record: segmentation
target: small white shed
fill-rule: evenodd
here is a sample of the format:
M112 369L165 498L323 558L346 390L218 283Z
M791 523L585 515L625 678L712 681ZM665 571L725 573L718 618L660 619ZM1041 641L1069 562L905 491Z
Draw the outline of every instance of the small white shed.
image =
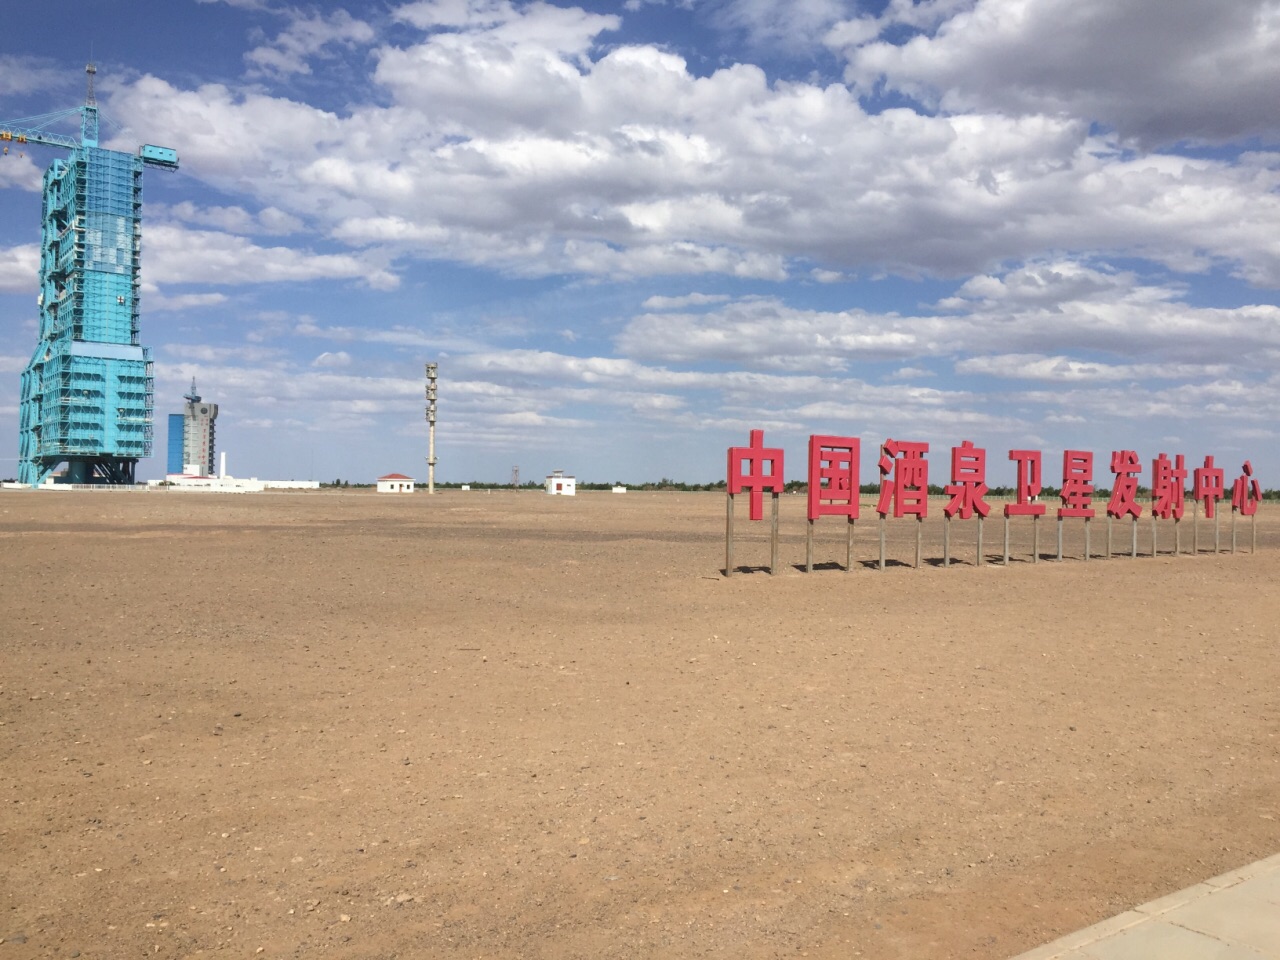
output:
M410 493L414 492L416 482L413 478L397 473L393 473L377 478L377 493Z
M576 478L572 476L566 476L562 470L556 470L550 475L546 477L545 484L546 493L550 495L557 495L572 496L576 495Z

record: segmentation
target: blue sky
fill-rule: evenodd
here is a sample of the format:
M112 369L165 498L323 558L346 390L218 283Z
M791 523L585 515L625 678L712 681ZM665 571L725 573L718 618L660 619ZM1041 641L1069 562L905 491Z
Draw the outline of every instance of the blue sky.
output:
M1095 451L1101 473L1113 448L1217 458L1233 477L1248 456L1269 488L1280 478L1280 0L880 0L634 0L575 4L481 0L300 4L258 0L68 0L53 28L35 4L10 4L0 36L0 120L25 117L83 102L85 60L95 58L106 144L130 151L143 141L177 148L182 171L146 173L143 246L142 339L156 358L157 450L139 476L162 475L165 423L192 379L220 407L219 442L237 476L367 480L392 470L424 477L423 362L439 361L438 480L506 480L516 464L527 479L560 467L586 480L721 479L726 449L760 426L799 473L809 432L861 435L864 481L874 479L873 446L886 437L931 442L934 480L945 479L948 448L967 439L990 449L990 483L1012 484L1008 448L1043 448L1049 484L1065 447ZM18 378L34 346L40 173L57 151L35 147L0 158L0 391L0 476L16 473Z

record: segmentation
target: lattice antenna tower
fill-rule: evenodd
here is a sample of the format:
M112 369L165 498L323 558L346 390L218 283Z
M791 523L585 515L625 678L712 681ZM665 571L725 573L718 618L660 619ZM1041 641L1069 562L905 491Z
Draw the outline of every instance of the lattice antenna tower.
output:
M52 161L43 177L43 211L39 280L39 339L21 378L19 422L19 480L37 486L65 462L67 482L120 484L133 483L137 461L152 454L154 382L150 352L140 343L139 314L142 178L144 165L176 170L179 162L174 149L143 144L136 155L99 147L99 113L94 92L95 64L88 63L86 102L77 108L0 123L0 140L7 155L10 143L55 146L70 152ZM80 138L54 132L50 127L79 113Z
M511 485L513 489L518 489L520 481L520 469L518 465L512 466L511 475Z
M438 366L437 362L429 362L425 364L426 384L426 419L428 424L429 442L428 455L426 459L428 467L428 494L434 494L434 477L437 460L435 452L435 442Z

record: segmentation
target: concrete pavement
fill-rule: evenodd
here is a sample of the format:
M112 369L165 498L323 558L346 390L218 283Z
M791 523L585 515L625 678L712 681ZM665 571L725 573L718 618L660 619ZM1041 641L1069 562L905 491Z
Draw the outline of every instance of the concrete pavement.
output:
M1022 954L1013 960L1264 960L1280 960L1280 853L1156 900Z

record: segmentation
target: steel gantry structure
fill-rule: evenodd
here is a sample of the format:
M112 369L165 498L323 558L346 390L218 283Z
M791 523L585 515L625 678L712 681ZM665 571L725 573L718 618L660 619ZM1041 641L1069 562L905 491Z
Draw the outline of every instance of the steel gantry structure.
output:
M68 157L55 159L44 173L39 283L39 339L21 378L19 480L36 486L45 481L61 463L67 463L65 482L121 484L134 482L136 461L151 454L153 437L153 373L149 350L141 345L139 331L140 228L143 166L175 170L179 163L174 149L143 144L136 155L103 148L98 143L99 115L93 92L94 65L89 63L87 100L82 107L0 124L0 143L6 152L32 143L69 149ZM78 112L80 116L80 139L43 129Z

